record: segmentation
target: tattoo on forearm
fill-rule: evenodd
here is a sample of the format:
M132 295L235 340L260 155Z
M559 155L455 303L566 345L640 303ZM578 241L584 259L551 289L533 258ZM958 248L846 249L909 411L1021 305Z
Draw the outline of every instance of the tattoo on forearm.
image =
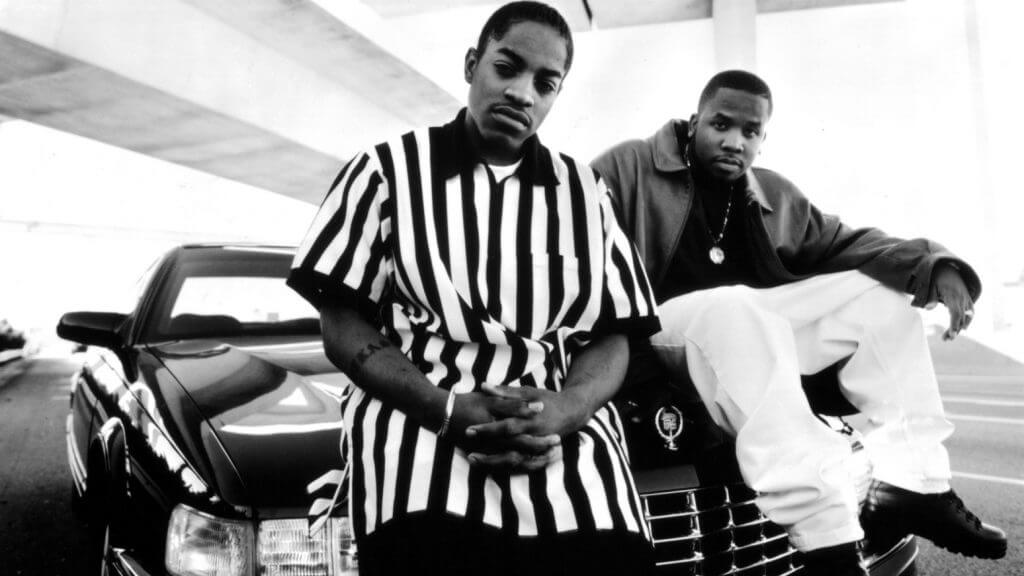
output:
M392 343L385 337L381 337L379 341L375 343L372 342L363 349L357 353L350 363L349 368L349 372L350 376L358 373L366 362L376 353L387 348L392 347Z

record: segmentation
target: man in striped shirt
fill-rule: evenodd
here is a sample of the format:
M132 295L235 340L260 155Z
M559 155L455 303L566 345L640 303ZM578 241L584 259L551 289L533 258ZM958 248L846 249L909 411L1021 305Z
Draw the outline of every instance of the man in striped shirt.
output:
M572 38L564 19L548 5L517 1L494 12L465 59L465 77L470 86L468 106L448 125L413 131L360 153L345 166L324 202L296 256L289 284L320 309L326 353L355 383L342 406L350 468L350 511L359 550L361 573L634 574L650 570L651 559L637 493L628 466L621 422L609 402L622 380L628 359L628 337L647 337L659 328L651 291L635 251L618 226L605 188L591 168L541 145L535 134L558 94L572 61Z

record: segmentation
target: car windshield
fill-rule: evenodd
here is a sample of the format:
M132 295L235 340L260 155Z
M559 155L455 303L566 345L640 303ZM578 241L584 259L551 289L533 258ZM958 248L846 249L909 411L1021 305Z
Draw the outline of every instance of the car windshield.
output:
M146 331L149 340L282 335L319 334L319 314L313 307L285 284L293 254L287 250L236 248L192 248L183 250L163 282Z

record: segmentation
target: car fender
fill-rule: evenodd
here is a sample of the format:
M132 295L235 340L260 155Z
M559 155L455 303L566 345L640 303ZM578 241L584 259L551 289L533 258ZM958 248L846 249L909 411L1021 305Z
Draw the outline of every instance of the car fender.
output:
M108 476L126 480L130 474L130 468L128 462L128 451L123 423L117 418L109 418L98 430L94 440L94 444L102 458L105 472Z
M99 429L94 437L90 450L87 481L87 498L101 498L110 509L107 511L112 525L116 528L121 524L125 514L129 511L127 505L131 497L129 477L131 473L127 439L123 423L117 418L109 418ZM102 488L99 493L92 492L94 488Z

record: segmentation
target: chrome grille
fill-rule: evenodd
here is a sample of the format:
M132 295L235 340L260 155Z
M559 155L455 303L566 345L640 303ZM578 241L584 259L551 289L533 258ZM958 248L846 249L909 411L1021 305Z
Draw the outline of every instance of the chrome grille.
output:
M642 496L644 511L654 540L657 574L668 576L722 576L726 575L759 576L785 576L801 572L796 550L790 546L784 530L766 519L754 504L755 493L742 484L652 493Z

